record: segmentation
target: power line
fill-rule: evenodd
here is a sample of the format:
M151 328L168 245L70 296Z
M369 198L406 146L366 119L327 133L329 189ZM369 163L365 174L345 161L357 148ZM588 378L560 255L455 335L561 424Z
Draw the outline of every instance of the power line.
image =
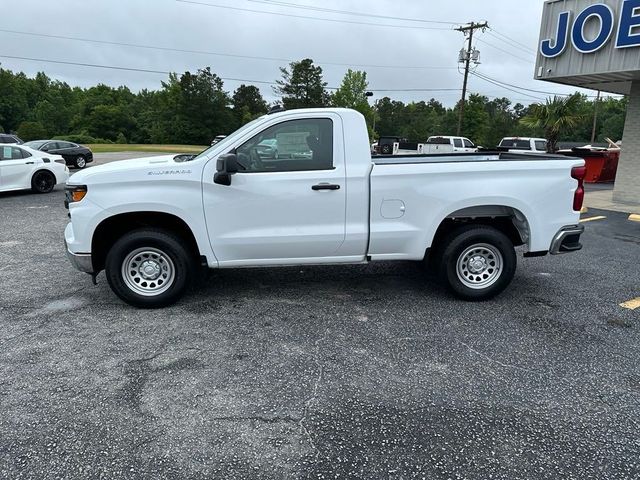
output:
M528 60L518 56L506 50L496 46L486 41L481 39L477 39L477 41L497 50L498 50L511 56L522 61L531 64L535 63L530 59Z
M168 75L174 72L127 67L76 62L35 58L29 57L15 56L0 54L0 58L16 59L23 60L47 63L69 65L96 68L124 71L128 71ZM276 82L271 82L258 80L254 80L226 77L218 77L223 80L272 85ZM336 89L331 87L326 87L329 89Z
M489 29L495 34L496 34L511 42L520 46L527 50L531 53L536 53L536 50L508 36L503 34L494 28Z
M108 65L79 62L56 60L0 54L0 58L17 59L22 60L56 64L68 65L85 67L138 72L168 75L174 72L160 70L146 69ZM369 91L376 92L438 92L457 91L460 89L442 88L420 89L369 89ZM219 76L221 80L270 85L276 85L276 81L268 81ZM327 85L326 90L338 90L338 87L328 87Z
M515 44L513 44L506 40L496 35L492 32L488 30L487 34L492 37L492 38L504 43L506 45L511 48L512 48L516 49L520 54L520 52L524 53L528 55L536 55L534 54L536 53L529 49L526 49Z
M472 74L473 75L487 82L505 89L517 94L526 96L540 101L545 99L528 94L522 92L508 87L501 84L496 81L494 81L482 76L475 72L471 72Z
M451 31L451 28L437 27L417 26L385 24L361 22L347 20L331 19L319 17L289 14L280 12L274 12L236 7L209 3L192 0L175 0L180 3L181 3L212 7L244 12L259 13L294 18L308 19L336 23L340 23L371 26L378 27L386 27L406 29L433 30L442 30Z
M413 88L409 89L367 89L367 91L374 92L449 92L447 91L456 92L461 91L461 89L451 88Z
M375 18L387 20L398 20L402 21L423 23L436 24L457 25L462 22L457 22L441 21L421 19L402 17L398 17L383 15L378 15L369 13L346 11L308 5L300 5L284 1L270 0L247 0L254 3L258 3L276 6L282 6L306 10L354 16L363 17Z
M0 29L0 32L12 34L77 41L108 45L129 47L181 53L188 53L235 58L283 62L290 63L298 60L283 58L233 54L209 51L176 48L120 42L101 40L90 38L75 37L60 35L38 33L4 29ZM399 69L423 69L444 70L455 69L455 67L437 66L424 66L414 65L403 66L385 65L326 62L315 62L321 65L341 66L346 67Z

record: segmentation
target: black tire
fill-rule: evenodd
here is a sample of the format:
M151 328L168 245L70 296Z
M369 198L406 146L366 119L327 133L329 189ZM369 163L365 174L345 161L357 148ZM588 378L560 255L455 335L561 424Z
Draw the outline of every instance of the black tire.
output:
M118 297L130 305L141 308L161 308L172 304L179 300L189 286L194 276L196 263L193 256L184 246L185 242L168 231L152 229L139 229L126 234L114 243L106 257L105 268L106 277L111 288ZM159 276L154 279L147 279L152 277L144 277L143 264L150 262L149 268L157 268L155 274ZM130 266L125 278L124 267L125 263ZM140 293L143 289L149 289L146 293ZM155 253L157 258L152 258Z
M495 228L481 225L469 225L454 230L441 242L441 249L435 249L442 254L439 260L439 273L440 277L457 297L465 300L474 301L487 300L501 293L510 283L514 276L517 264L517 259L513 243L505 234Z
M57 181L55 176L52 172L45 170L40 170L35 173L32 178L31 185L32 190L36 193L50 193L55 187Z
M74 164L75 168L80 169L82 169L86 167L86 158L82 155L78 155L74 160Z
M386 145L382 145L381 150L382 154L391 154L393 151L393 146L389 144L384 144Z

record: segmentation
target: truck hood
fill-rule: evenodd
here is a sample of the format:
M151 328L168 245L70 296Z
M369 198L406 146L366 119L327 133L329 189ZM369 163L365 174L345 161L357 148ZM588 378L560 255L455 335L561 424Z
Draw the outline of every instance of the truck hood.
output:
M89 183L96 177L106 177L110 174L117 176L120 174L147 173L151 175L155 172L165 170L168 168L188 168L191 166L190 162L178 162L174 161L175 155L163 155L157 156L117 161L106 164L88 168L80 171L72 175L67 183L72 184L84 184Z

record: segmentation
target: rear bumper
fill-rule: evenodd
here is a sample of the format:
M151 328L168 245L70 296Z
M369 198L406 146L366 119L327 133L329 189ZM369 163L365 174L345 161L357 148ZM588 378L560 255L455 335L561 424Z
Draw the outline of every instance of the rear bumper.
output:
M580 242L580 237L584 231L584 226L581 225L564 226L555 236L551 244L549 252L551 254L560 254L578 251L582 249L582 245Z

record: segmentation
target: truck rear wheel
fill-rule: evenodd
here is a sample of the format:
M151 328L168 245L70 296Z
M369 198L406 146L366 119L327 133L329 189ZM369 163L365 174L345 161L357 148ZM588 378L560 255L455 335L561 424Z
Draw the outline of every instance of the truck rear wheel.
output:
M106 277L111 288L117 296L130 305L142 308L159 308L173 304L183 295L188 286L194 270L194 261L179 238L164 230L140 229L129 233L117 240L107 255L105 265Z
M517 262L514 246L510 239L500 231L492 227L477 225L470 225L455 230L448 235L443 243L443 252L440 262L440 274L454 294L460 298L473 301L484 300L494 297L503 291L511 282L515 273Z

